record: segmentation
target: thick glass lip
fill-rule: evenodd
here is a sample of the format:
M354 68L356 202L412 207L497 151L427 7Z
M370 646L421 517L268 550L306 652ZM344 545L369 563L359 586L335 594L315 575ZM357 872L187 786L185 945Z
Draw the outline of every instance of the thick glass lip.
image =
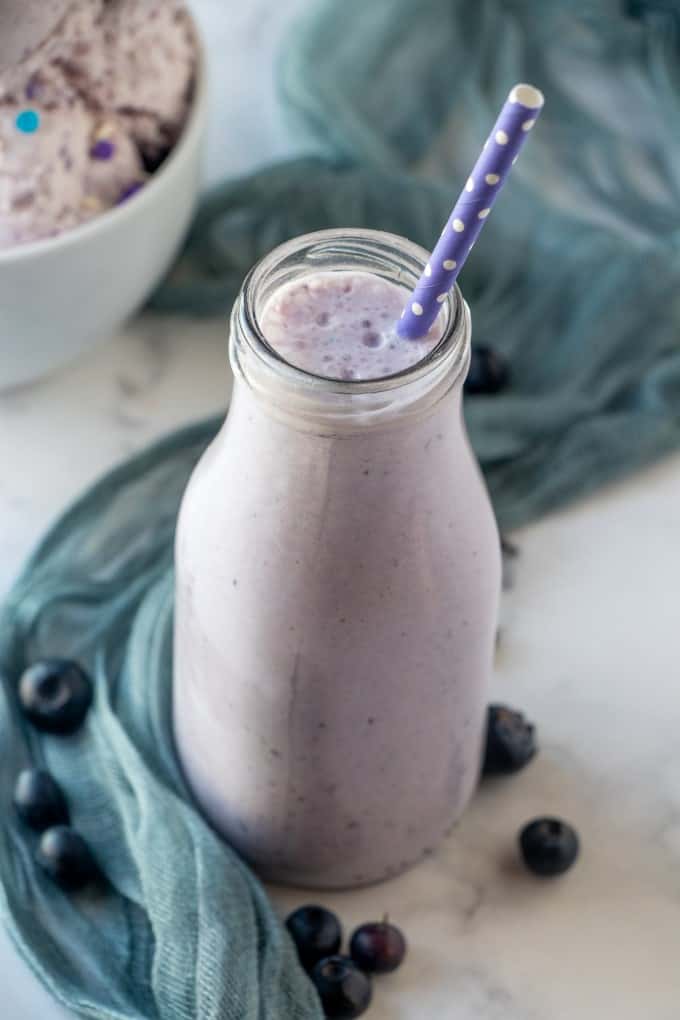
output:
M414 365L390 375L368 380L343 380L312 373L287 361L268 342L259 325L257 302L258 291L272 274L286 259L306 252L310 273L316 271L313 262L315 253L338 256L338 264L333 266L324 265L320 260L319 271L339 271L349 269L363 269L380 275L380 255L385 259L385 270L397 258L404 263L395 282L403 282L408 289L413 286L422 273L429 256L424 248L398 235L375 230L349 228L324 230L299 236L275 248L252 268L245 279L242 292L242 324L247 326L246 339L254 353L274 370L289 372L300 382L306 380L339 393L359 393L382 392L427 373L433 364L438 364L458 336L463 316L464 301L457 284L443 303L446 320L441 340L426 356ZM357 263L357 244L367 246L366 266ZM348 264L342 264L344 257Z
M271 293L291 280L316 271L364 270L401 284L410 291L421 274L429 256L421 246L391 233L359 229L333 229L302 235L275 248L252 268L234 305L231 318L230 357L235 377L246 385L263 406L267 414L299 430L310 430L322 435L343 434L421 417L460 381L469 359L470 312L457 286L442 304L444 326L441 340L420 362L392 375L368 380L343 380L317 375L289 363L269 344L260 327L259 316Z

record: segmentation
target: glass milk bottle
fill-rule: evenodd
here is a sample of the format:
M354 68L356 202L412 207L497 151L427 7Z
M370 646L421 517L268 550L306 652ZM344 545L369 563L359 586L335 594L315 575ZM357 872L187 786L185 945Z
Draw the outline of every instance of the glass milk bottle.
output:
M188 783L205 814L228 842L267 879L315 887L352 887L394 875L415 863L448 832L473 792L479 773L500 586L499 540L491 506L461 418L461 394L470 351L470 314L457 288L443 302L443 338L427 358L397 375L360 382L329 380L291 366L269 345L260 327L264 304L277 289L307 274L360 270L411 288L421 272L427 253L400 237L371 231L331 230L296 239L271 252L248 276L232 311L230 353L236 384L225 425L197 466L184 497L177 531L174 714L177 748Z

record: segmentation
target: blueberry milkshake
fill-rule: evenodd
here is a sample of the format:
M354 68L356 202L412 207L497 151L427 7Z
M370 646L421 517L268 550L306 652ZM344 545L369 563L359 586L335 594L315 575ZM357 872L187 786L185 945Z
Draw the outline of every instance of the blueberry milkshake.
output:
M318 273L285 285L266 304L262 319L262 330L267 340L280 356L298 367L316 375L345 380L363 380L384 377L403 371L417 364L434 348L441 337L441 323L435 322L425 337L406 343L397 336L394 328L403 308L407 293L404 288L366 272Z
M394 269L380 273L333 264L333 245L321 271L302 264L282 282L276 275L286 252L272 254L246 284L232 317L231 355L237 381L226 424L195 470L184 499L178 524L174 712L178 754L200 807L228 841L269 880L320 887L352 887L396 875L433 849L459 816L477 781L494 640L500 576L498 535L484 485L461 423L461 388L469 356L469 314L458 293L448 299L428 335L417 342L395 339L394 324L408 295L400 275L416 247L400 239L364 232L351 238L365 256L388 237ZM296 255L305 238L283 247ZM326 233L312 243L325 252Z

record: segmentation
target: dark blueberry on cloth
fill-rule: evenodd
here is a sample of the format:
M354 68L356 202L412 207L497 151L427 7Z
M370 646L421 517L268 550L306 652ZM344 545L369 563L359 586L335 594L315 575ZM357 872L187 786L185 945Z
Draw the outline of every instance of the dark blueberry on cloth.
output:
M16 811L26 824L37 831L41 831L56 825L68 825L69 813L67 803L63 793L56 781L48 772L37 769L25 769L18 775L15 786L13 800Z
M492 395L498 393L506 387L510 376L508 364L504 357L489 346L482 345L472 346L471 353L471 359L467 377L464 384L464 392L469 395Z
M77 891L93 881L100 875L97 865L87 843L79 833L67 826L56 826L45 830L40 839L36 856L37 862L47 875L65 891Z
M39 730L57 734L71 734L81 725L92 703L92 684L90 678L76 662L62 659L47 659L36 662L27 669L20 678L18 689L19 702L26 718Z

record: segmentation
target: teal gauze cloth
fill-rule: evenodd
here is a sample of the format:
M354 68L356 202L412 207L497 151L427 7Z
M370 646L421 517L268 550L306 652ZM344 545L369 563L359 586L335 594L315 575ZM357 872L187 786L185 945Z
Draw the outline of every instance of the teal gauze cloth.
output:
M158 308L207 313L225 312L251 263L275 244L301 232L332 226L364 226L392 230L431 247L511 84L529 79L546 93L545 111L460 280L473 312L474 341L491 343L510 357L513 384L503 396L469 400L466 419L502 524L518 524L678 445L680 438L679 250L680 144L674 127L680 112L680 11L670 0L542 0L370 0L321 0L287 45L281 83L292 120L314 153L220 188L204 203L183 256L155 299ZM32 860L35 841L8 812L0 834L0 907L15 943L36 974L75 1015L113 1020L304 1020L321 1017L320 1006L258 881L192 809L175 761L170 730L172 542L181 490L217 423L212 421L172 437L106 477L56 524L31 559L0 614L0 786L6 806L17 770L31 760L50 769L68 792L74 823L89 840L109 882L105 889L68 898L39 873ZM27 728L17 713L15 687L24 664L46 654L73 656L90 668L96 684L96 703L81 732L69 738L43 737Z
M105 477L53 527L30 560L0 615L0 781L3 821L0 831L0 911L20 952L57 999L79 1017L118 1020L321 1020L322 1014L314 987L297 963L294 947L256 877L231 849L219 840L191 804L175 759L170 723L173 585L173 536L179 501L194 464L218 425L213 422L176 434ZM54 885L33 862L36 839L8 809L16 773L31 762L49 769L68 795L73 825L87 838L107 879L106 887L69 897ZM16 708L16 680L27 663L47 655L74 657L90 670L96 685L95 703L80 731L69 737L42 736L25 725Z

